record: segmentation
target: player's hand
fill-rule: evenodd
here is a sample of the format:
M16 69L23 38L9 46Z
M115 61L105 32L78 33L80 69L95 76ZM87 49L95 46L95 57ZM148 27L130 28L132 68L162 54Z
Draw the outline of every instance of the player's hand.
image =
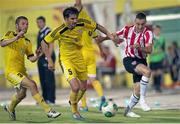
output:
M101 58L102 57L105 61L107 59L107 55L102 51L100 51Z
M116 47L118 47L121 42L123 42L123 39L121 39L115 34L117 33L112 33L113 38L114 36L113 41Z
M25 33L24 31L21 31L17 34L16 39L17 37L17 41L18 39L23 37Z
M136 44L129 46L135 49L140 49L141 47L139 43L134 43Z
M52 71L56 70L55 69L55 66L53 61L50 57L50 59L48 59L48 69Z
M43 54L42 48L40 46L36 51L36 55L38 58L42 56Z

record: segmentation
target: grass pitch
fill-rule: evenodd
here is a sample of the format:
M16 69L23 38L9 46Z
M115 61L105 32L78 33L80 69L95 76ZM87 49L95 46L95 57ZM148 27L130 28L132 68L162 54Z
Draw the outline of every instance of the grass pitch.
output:
M0 123L180 123L180 109L174 110L153 110L149 112L143 112L143 111L139 109L136 109L133 111L142 116L141 118L128 118L123 116L124 108L120 108L117 113L116 116L109 118L105 117L102 113L97 110L99 109L93 108L89 108L89 111L87 112L81 112L82 115L85 119L82 121L78 121L73 119L70 112L70 108L68 107L64 107L58 106L52 107L54 108L58 111L62 112L62 115L59 117L55 119L49 119L43 111L39 106L18 106L16 109L16 114L17 120L15 121L10 121L9 118L8 114L4 111L2 107L0 109Z

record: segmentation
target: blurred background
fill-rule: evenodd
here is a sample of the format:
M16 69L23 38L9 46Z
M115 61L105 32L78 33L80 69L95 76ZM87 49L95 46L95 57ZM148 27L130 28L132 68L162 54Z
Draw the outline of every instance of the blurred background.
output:
M175 42L177 43L177 50L180 43L180 0L83 0L83 3L91 16L95 21L106 27L109 31L114 32L121 29L123 26L133 24L134 18L136 13L141 11L147 14L148 25L153 28L154 25L158 25L161 26L161 33L165 38L165 50L164 52L168 54L168 48L172 48L172 43ZM29 28L26 36L32 41L33 45L33 49L35 52L37 41L38 28L36 22L36 18L39 16L44 16L46 19L46 25L52 29L58 26L63 23L62 11L65 7L74 5L74 0L0 0L0 37L2 37L7 31L11 30L15 30L15 20L17 16L23 15L29 18ZM107 41L104 44L109 46L110 52L115 56L116 60L116 73L112 75L103 75L100 79L105 89L126 87L131 88L133 84L132 81L131 75L126 73L122 64L122 60L124 55L123 49L124 49L123 43L120 47L116 47L111 43ZM179 66L176 62L175 64L178 71L178 79L174 81L170 72L170 68L173 63L167 62L170 60L166 60L163 71L162 88L174 88L178 87L179 77ZM56 61L56 69L55 74L56 84L56 88L69 88L69 85L66 81L59 66L58 61ZM5 80L4 73L4 61L3 57L4 53L2 48L0 48L0 85L1 89L12 88L10 84ZM33 79L39 84L39 78L37 68L37 64L26 61L26 65L28 73L31 77ZM96 49L95 54L97 57L97 66L104 61L100 58L98 50L95 44ZM55 52L58 59L58 47L56 42ZM153 88L153 80L151 84Z

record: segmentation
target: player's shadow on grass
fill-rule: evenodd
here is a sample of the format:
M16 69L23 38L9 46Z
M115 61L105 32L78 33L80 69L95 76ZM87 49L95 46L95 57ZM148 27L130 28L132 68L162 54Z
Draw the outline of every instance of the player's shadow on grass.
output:
M27 120L16 120L17 123L49 123L53 121L54 120L47 120L45 121L41 120L43 121L39 121Z
M112 122L111 120L108 121L106 118L106 120L98 118L97 119L91 118L87 117L89 118L87 118L83 120L82 121L82 122L87 123L112 123ZM117 122L113 122L114 124L115 123Z

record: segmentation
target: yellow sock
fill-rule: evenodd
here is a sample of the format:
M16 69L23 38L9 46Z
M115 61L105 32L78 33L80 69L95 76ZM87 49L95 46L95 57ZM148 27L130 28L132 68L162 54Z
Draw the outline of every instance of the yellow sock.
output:
M95 90L100 98L101 97L103 96L103 89L101 83L97 80L96 80L92 82L92 85Z
M77 93L76 93L72 91L71 90L70 95L71 109L72 113L78 112L77 107Z
M81 97L82 107L87 107L86 98L86 94L85 92L82 98Z
M21 100L18 99L16 94L14 94L11 99L11 102L9 106L9 111L13 112L15 109L15 108L17 105Z
M77 95L77 103L80 101L84 94L86 90L79 90L79 91Z
M39 93L38 93L33 96L33 97L39 105L43 108L45 112L49 112L51 109L51 107L47 104Z

